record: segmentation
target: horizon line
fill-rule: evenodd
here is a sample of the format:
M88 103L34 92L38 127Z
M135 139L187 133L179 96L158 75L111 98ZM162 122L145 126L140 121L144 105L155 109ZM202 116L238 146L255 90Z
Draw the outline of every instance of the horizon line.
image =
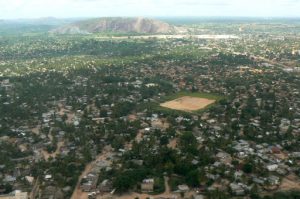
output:
M144 16L86 16L62 17L48 16L34 17L30 17L10 18L1 18L0 16L0 20L4 21L7 20L7 21L12 20L29 20L48 19L57 19L61 20L66 19L84 19L103 18L119 18L117 17L124 18L134 18L138 17L149 18L200 18L220 18L240 19L244 18L251 19L300 19L300 16L220 16L215 15L213 16L204 16L206 15L200 16L183 16L185 15L179 16L155 16L148 15Z

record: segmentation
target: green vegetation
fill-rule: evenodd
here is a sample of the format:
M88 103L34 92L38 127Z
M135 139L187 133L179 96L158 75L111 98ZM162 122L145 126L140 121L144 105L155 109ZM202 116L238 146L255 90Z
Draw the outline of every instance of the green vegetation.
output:
M189 33L226 34L236 33L241 39L164 39L99 38L104 35L117 36L109 33L82 35L57 35L48 33L49 27L28 25L20 27L15 27L1 24L0 33L0 189L5 193L18 189L30 192L34 186L26 180L31 176L40 185L41 195L45 198L50 198L48 188L54 187L57 193L62 192L64 198L70 198L79 180L81 185L89 181L88 177L80 180L84 168L89 164L89 176L100 176L96 181L97 189L105 182L113 187L105 187L108 193L116 188L116 193L141 192L141 184L144 179L154 179L153 195L163 193L166 189L164 179L168 177L172 191L177 191L179 185L187 185L193 194L195 189L208 198L232 198L238 196L256 198L299 198L299 192L280 193L280 183L288 176L297 186L299 175L300 89L299 72L292 67L299 64L299 55L296 50L300 48L298 22L290 22L289 26L282 24L247 24L243 26L245 30L239 30L243 22L235 22L230 25L226 21L221 23L209 22L205 24L184 25L191 28ZM216 100L215 103L199 111L187 112L173 110L160 107L160 103L183 97L187 96ZM278 186L278 190L269 192L271 196L261 196L261 190L268 190ZM260 55L269 60L259 59ZM283 71L281 66L287 64Z
M204 98L218 101L222 99L224 99L225 98L221 96L216 94L205 93L195 92L190 92L183 91L176 93L172 95L167 96L161 99L163 100L160 101L168 101L176 99L182 97L187 96L200 98Z

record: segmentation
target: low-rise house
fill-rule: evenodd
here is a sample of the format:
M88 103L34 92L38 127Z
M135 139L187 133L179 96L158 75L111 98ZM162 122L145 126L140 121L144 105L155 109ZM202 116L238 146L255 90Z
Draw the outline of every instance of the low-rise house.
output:
M25 176L26 181L31 185L32 185L34 181L34 177L30 176Z
M205 175L207 176L206 177L212 180L216 180L220 178L220 175L218 174L214 175L209 173Z
M272 147L271 150L272 153L276 154L280 154L281 152L280 148L278 147Z
M291 155L291 157L296 158L300 158L300 152L292 152Z
M142 166L144 161L142 160L138 160L135 159L131 160L132 163L137 165Z
M269 171L276 171L278 169L278 165L277 164L273 164L271 165L267 165L268 172Z
M194 165L200 164L199 163L199 161L195 159L194 160L193 159L191 163Z
M282 168L278 168L276 171L278 174L283 176L287 174L288 172L286 169Z
M3 180L3 181L8 183L12 183L16 181L16 177L15 176L7 175L6 175L4 179Z
M245 195L245 191L241 185L240 183L231 183L230 186L230 188L233 194L239 196Z
M99 186L99 191L104 192L111 192L113 189L113 185L111 181L106 179L107 180L102 181L100 185Z
M222 163L227 164L231 162L232 160L232 159L231 155L225 152L219 152L216 156Z
M193 195L193 199L204 199L204 195Z
M186 185L178 185L178 191L181 192L188 192L190 190L188 186Z
M49 180L52 179L52 175L45 175L45 180Z
M28 199L28 193L26 192L22 192L18 190L17 190L13 192L12 193L4 195L0 195L0 199Z
M280 178L276 176L273 175L268 178L268 182L272 185L279 185L280 183Z
M241 171L236 171L234 174L235 179L241 179L244 173Z
M251 180L253 180L253 182L257 183L255 184L263 185L265 182L266 181L262 178L255 177Z
M154 190L154 179L144 179L141 185L141 191L144 192L148 193L149 192L153 192Z
M93 190L96 190L97 186L98 179L99 175L94 173L90 173L82 179L81 184L80 186L83 191L85 192L89 192Z

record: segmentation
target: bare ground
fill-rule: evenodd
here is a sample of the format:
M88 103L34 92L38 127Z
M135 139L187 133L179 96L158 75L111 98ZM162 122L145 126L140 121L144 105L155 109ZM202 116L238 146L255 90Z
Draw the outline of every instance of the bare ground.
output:
M176 193L172 193L170 187L168 183L168 177L164 177L165 183L165 192L161 194L156 195L142 194L133 192L122 195L113 195L113 196L109 194L104 195L100 195L96 198L99 199L104 199L108 198L119 199L132 199L137 198L141 199L154 198L174 198L175 195L178 198L180 198L180 194ZM185 194L186 196L190 196L194 194L194 193L195 192L191 191Z
M143 137L143 130L139 130L139 131L135 139L136 142L139 143L142 141Z
M45 160L47 160L51 157L55 158L60 152L61 148L64 146L64 142L58 142L57 144L57 148L55 152L52 153L48 153L46 150L42 150L41 152Z
M283 191L296 190L300 190L300 181L298 177L294 174L290 174L290 175L282 179L282 182L279 188L279 190Z
M185 96L171 101L170 101L160 104L163 107L178 110L190 112L190 111L194 111L202 109L209 105L214 103L216 101L204 98L193 97L187 96Z
M151 122L151 124L153 127L162 128L160 129L165 129L169 128L170 124L164 119L158 119L156 120Z
M178 139L174 138L176 139L171 140L169 144L168 143L168 147L172 149L176 149L178 141Z
M40 125L36 126L36 127L31 129L31 130L34 134L39 135L40 134L39 129L40 129Z
M87 175L90 171L91 172L98 161L103 161L107 159L111 154L111 152L112 148L108 146L103 151L96 159L96 160L92 162L87 165L86 165L85 169L82 173L79 178L75 189L72 195L71 199L88 199L88 193L84 192L80 189L80 183L83 177Z

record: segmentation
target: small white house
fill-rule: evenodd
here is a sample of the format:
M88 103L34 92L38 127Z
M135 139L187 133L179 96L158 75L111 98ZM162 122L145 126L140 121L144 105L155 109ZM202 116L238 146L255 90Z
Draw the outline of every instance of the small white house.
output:
M271 165L267 165L268 172L269 171L277 171L275 170L279 167L278 166L277 164L273 164Z

